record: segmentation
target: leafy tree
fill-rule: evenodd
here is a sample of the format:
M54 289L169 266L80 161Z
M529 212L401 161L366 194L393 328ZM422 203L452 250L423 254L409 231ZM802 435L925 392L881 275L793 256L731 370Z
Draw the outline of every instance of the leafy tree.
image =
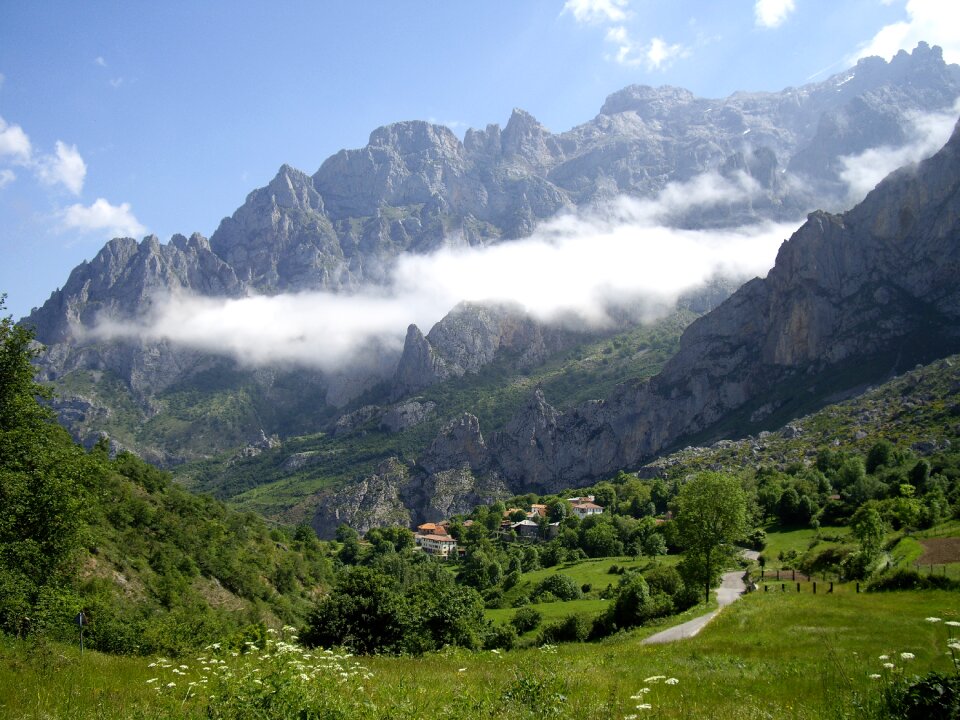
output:
M739 480L732 476L714 472L702 472L695 476L682 487L676 501L677 507L676 526L687 557L696 560L702 569L701 578L705 599L709 601L710 589L715 572L724 559L732 554L734 542L743 536L747 528L746 498Z
M514 626L519 635L534 629L539 626L543 618L542 613L533 608L525 607L517 610L509 622Z
M360 653L398 652L403 650L411 618L408 604L395 579L364 567L354 567L345 571L340 577L331 593L319 601L308 619L308 627L301 637L307 645L329 647L339 645L347 646Z
M881 515L875 503L869 502L860 506L850 519L850 530L860 543L863 554L869 558L874 558L878 555L881 548L886 528Z

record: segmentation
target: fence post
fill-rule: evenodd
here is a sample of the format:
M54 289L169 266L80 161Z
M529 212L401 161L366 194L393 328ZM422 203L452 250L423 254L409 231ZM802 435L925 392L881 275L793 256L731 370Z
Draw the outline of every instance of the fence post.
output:
M795 569L792 569L792 581L795 581L796 577L796 573Z
M782 583L781 586L781 592L785 592L785 583Z
M799 581L796 585L797 587L797 592L799 593L801 590Z
M764 587L764 591L765 593L768 592L768 585L765 584Z
M833 593L833 586L834 584L832 580L830 583L829 593Z
M813 581L812 589L814 596L817 592L817 585L816 581Z
M856 584L856 593L860 594L860 584L858 581Z
M776 578L779 582L780 578L780 569L778 568L776 572Z

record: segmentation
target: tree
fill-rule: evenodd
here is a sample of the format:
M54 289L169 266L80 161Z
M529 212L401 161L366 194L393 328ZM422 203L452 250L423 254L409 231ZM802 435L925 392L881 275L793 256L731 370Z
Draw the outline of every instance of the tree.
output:
M851 518L850 523L851 531L860 543L864 555L869 558L875 558L879 553L886 530L884 522L875 502L867 502L860 506Z
M745 534L747 527L746 497L739 480L732 476L714 472L702 472L686 483L681 489L676 501L677 507L676 524L680 540L693 567L703 568L698 574L704 586L705 601L709 601L710 589L714 574L724 558L732 554L733 543Z

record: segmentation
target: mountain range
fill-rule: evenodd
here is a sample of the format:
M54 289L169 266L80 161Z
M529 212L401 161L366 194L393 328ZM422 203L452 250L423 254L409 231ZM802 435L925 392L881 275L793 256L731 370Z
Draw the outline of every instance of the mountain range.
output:
M406 430L431 414L442 421L440 432L409 457L381 456L375 471L334 487L300 491L299 506L323 535L343 521L359 526L433 519L495 496L532 489L551 492L638 465L684 440L760 430L919 361L956 352L960 293L957 288L958 134L935 157L888 177L853 210L836 215L851 195L850 160L870 149L906 146L917 115L948 110L960 95L960 66L944 64L940 50L923 45L888 62L872 57L824 82L774 93L738 93L721 100L700 99L681 89L632 86L611 95L593 120L556 135L518 109L505 126L467 131L462 142L447 128L422 122L399 123L374 130L366 147L334 154L311 176L285 165L207 239L202 236L112 240L26 319L47 347L39 368L58 387L60 420L80 439L90 442L106 432L115 443L170 466L242 448L279 466L290 458L284 439L326 428L329 435L363 432L375 415L384 432ZM789 221L819 207L782 248L768 277L750 281L722 303L733 287L724 278L684 298L685 307L701 314L682 334L678 352L653 379L625 381L600 399L558 410L539 388L500 426L482 429L477 416L418 401L414 393L476 374L499 361L523 372L599 338L630 331L632 319L604 331L551 326L512 306L461 304L426 334L411 325L402 352L373 346L361 361L333 371L281 365L251 368L228 357L160 340L106 339L92 331L102 322L140 320L169 293L234 298L316 290L346 293L387 282L398 256L454 246L485 246L520 239L560 212L599 207L617 197L648 198L708 174L746 190L728 202L683 204L671 209L665 222L684 229L737 227L765 220Z

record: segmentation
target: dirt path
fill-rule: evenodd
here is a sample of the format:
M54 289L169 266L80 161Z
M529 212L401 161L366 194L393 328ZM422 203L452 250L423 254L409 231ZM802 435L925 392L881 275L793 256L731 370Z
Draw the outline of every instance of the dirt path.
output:
M658 644L670 642L694 636L724 608L739 598L744 592L746 588L742 578L744 572L740 570L723 574L721 586L717 590L718 609L689 621L657 633L643 640L641 644Z

